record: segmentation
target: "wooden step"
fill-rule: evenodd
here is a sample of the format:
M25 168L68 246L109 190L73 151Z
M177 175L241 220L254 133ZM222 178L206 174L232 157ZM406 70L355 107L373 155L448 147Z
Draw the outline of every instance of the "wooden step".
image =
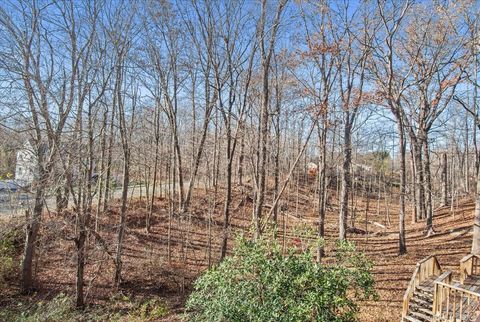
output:
M431 307L430 308L426 308L418 305L416 304L411 304L410 307L410 311L412 312L416 312L424 314L428 316L433 316L433 313Z
M416 322L423 322L420 320L416 319L416 318L409 315L405 316L403 319L403 321Z
M423 307L427 307L432 308L433 303L433 299L432 301L427 301L421 298L417 297L413 297L410 301Z
M415 291L413 295L413 298L419 298L423 300L432 304L433 304L433 295L431 295L427 293L419 292Z
M425 314L419 312L415 312L413 311L408 314L414 317L421 321L430 321L432 320L432 316L429 316Z
M433 297L433 289L432 287L428 287L420 285L416 287L416 290L418 290L424 293L431 294Z

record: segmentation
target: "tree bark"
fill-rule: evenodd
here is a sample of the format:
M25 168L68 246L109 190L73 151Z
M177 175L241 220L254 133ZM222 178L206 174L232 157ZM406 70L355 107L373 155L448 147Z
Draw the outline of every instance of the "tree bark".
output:
M233 154L231 148L231 131L230 124L227 124L227 142L226 146L227 156L227 168L226 175L227 185L224 208L223 213L223 234L222 238L220 259L222 260L226 255L227 249L228 236L228 232L230 217L230 207L232 196L232 174Z
M478 174L477 175L476 188L475 209L474 218L473 231L472 244L471 253L474 254L480 254L480 173Z
M448 206L448 167L447 154L446 152L442 154L442 206Z
M430 153L429 149L428 140L426 139L423 144L424 152L423 165L425 173L426 193L427 202L426 207L426 220L427 218L426 227L426 235L429 236L434 233L433 226L433 216L432 193L432 185L430 165Z
M415 168L416 176L415 174L416 183L416 187L415 191L417 204L416 205L417 219L426 219L425 196L425 191L424 182L425 184L424 175L424 165L422 159L422 144L414 139L412 138L411 143L412 141L415 164Z
M351 135L350 113L346 111L344 130L343 158L342 169L340 200L339 225L339 240L345 240L347 236L347 229L348 209L349 195L351 188L351 175L350 171L352 158Z
M23 294L28 294L34 290L33 271L33 260L35 256L36 244L38 234L40 225L41 215L43 211L44 189L37 187L33 212L27 210L26 214L27 216L26 235L22 265L22 278L21 289Z
M116 264L114 282L115 282L115 286L118 290L121 281L122 261L123 242L126 220L126 215L128 195L129 177L129 155L127 154L124 161L123 176L122 199L122 203L121 207L119 227L117 241L117 245L116 258L115 260Z
M322 129L319 125L317 126L319 138L320 153L319 172L319 193L318 200L319 204L318 217L319 221L318 234L321 239L325 239L325 222L327 189L326 180L326 157L327 151L326 147L327 127L327 117L322 115L323 123ZM324 255L324 247L319 245L317 252L317 260L319 263Z
M399 216L399 254L401 255L407 252L406 240L405 235L405 205L406 183L406 158L405 137L403 123L400 115L397 115L397 126L399 134L399 142L400 164L400 193Z
M84 284L84 278L85 256L85 245L86 235L85 224L81 222L80 227L80 231L77 233L79 234L75 244L76 244L77 254L77 260L76 283L76 308L83 308L85 304L84 301L84 290L83 292Z

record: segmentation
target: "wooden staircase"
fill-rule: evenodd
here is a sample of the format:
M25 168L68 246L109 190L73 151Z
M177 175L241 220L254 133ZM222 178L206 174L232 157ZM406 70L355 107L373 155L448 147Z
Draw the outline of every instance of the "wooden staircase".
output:
M415 322L422 321L429 321L433 320L433 311L432 313L433 304L434 278L429 278L416 287L410 300L409 307L408 315L404 317L405 321Z
M452 271L447 271L443 272L438 261L435 256L431 255L418 262L407 289L405 293L403 302L402 321L418 322L431 321L475 321L480 318L480 257L476 255L468 255L460 261L460 281L452 281Z

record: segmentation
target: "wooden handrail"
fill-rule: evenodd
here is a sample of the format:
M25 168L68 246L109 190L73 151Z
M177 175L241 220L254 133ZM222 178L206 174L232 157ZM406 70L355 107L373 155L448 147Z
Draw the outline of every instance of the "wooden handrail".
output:
M437 312L441 311L441 306L442 300L444 297L444 293L443 295L441 287L444 283L445 284L451 285L450 284L452 280L452 273L451 271L447 271L443 273L434 281L434 291L433 298L432 311L433 315L437 315Z
M450 271L446 271L440 275L440 276L436 278L434 282L441 283L447 283L447 284L451 282L452 278L452 271L448 270Z
M416 276L418 275L419 269L419 264L417 263L415 270L411 278L408 286L404 295L403 300L402 317L405 317L408 313L408 308L409 302L413 294L414 290L416 286L415 284Z
M431 259L435 257L434 255L428 255L428 256L424 258L417 262L417 266L418 265L422 264Z
M437 284L446 287L450 288L459 292L461 292L472 296L479 297L480 299L480 293L474 292L467 289L462 288L454 285L442 282L434 282Z
M480 256L475 254L469 254L460 260L460 282L463 284L465 280L468 276L475 275L479 275L480 273Z
M432 276L441 274L441 268L439 263L437 259L434 255L430 255L417 263L416 267L403 298L402 318L408 314L409 303L417 286L424 281Z
M463 288L452 285L438 279L434 283L434 292L433 315L435 320L440 321L468 321L475 315L480 303L480 294ZM451 280L451 272L449 277Z
M461 263L466 261L473 257L475 255L473 254L469 254L465 256L460 260Z

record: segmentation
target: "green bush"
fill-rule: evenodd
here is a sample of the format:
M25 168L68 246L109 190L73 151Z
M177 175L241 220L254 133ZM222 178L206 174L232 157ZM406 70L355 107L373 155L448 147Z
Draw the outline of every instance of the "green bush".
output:
M157 320L164 317L168 314L168 310L164 303L157 299L150 299L140 305L138 309L131 314L131 316L139 321L152 321Z
M354 321L358 310L357 301L375 297L374 281L370 272L373 264L361 253L357 252L353 244L345 242L337 245L336 262L330 265L316 264L313 255L315 248L314 244L301 251L296 248L290 248L284 256L280 245L272 239L264 239L254 242L241 238L231 257L227 258L217 266L209 270L195 282L194 289L187 303L187 318L191 321L331 321Z

